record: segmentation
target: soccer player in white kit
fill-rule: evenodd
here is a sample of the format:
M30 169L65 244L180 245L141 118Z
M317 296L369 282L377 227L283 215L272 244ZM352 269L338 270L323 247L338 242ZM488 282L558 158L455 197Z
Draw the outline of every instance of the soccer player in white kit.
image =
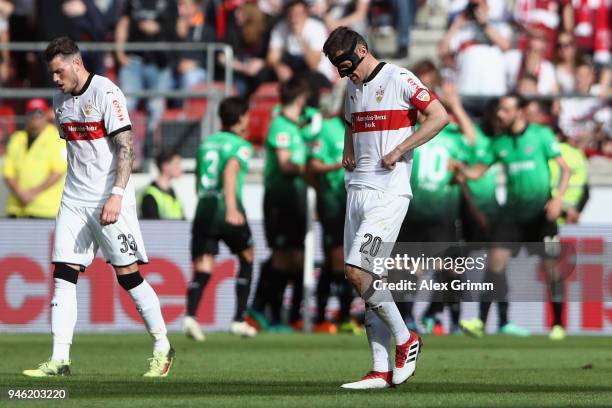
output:
M346 128L343 161L346 170L347 204L344 232L345 272L347 278L366 302L366 331L373 359L372 369L359 381L342 385L343 388L354 389L385 388L403 383L414 373L422 339L416 333L408 330L395 303L388 292L372 290L372 282L378 278L371 258L389 256L407 211L411 196L410 179L413 150L435 136L448 122L447 113L440 103L411 72L395 65L380 62L369 53L367 43L359 34L345 27L339 27L332 32L325 43L323 51L338 70L340 76L349 78L345 108ZM395 360L392 367L390 360L390 336L396 341ZM422 116L419 128L414 130L419 112Z
M53 339L52 357L36 369L24 370L23 375L34 377L70 375L69 353L77 317L76 285L79 273L91 264L99 247L108 262L114 267L119 285L129 293L153 340L153 354L145 377L165 377L169 372L175 353L169 342L158 298L152 287L143 279L137 265L148 262L136 214L135 192L130 177L134 156L132 132L124 95L119 88L107 78L89 73L85 68L78 46L69 37L60 37L50 42L44 54L48 69L59 91L54 97L53 106L61 137L66 140L68 156L68 170L60 208L57 216L52 260L54 265L54 293L51 303L51 323Z

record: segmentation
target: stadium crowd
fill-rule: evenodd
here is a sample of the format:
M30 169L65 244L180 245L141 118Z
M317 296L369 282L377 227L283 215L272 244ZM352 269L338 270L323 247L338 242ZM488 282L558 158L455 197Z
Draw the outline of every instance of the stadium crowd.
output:
M259 144L266 158L264 210L266 237L273 256L262 267L248 323L261 329L288 330L283 321L300 328L301 291L294 290L288 320L280 313L286 285L293 280L295 290L301 288L306 185L315 185L318 191L318 215L323 224L325 260L319 280L317 328L332 333L339 327L351 332L359 331L349 314L353 294L342 275L342 224L344 217L341 151L338 147L344 136L341 114L343 82L321 50L329 32L340 26L349 26L367 38L387 32L391 24L396 30L396 51L387 57L409 68L444 103L456 122L446 129L463 142L451 147L438 140L451 159L472 165L479 163L478 151L492 149L490 140L507 131L508 124L499 123L499 109L520 110L527 122L549 129L565 147L560 150L579 179L570 180L571 197L564 197L562 222L577 222L587 197L585 154L612 157L612 124L610 102L610 4L609 0L517 1L483 0L432 2L426 6L448 8L448 28L438 45L439 63L409 59L410 35L420 3L414 0L370 1L317 0L309 2L296 0L284 4L281 0L240 1L152 0L70 0L20 1L0 0L0 31L2 41L46 41L64 34L78 41L115 41L116 54L84 53L85 64L92 72L114 77L123 91L193 89L211 76L217 81L228 67L223 54L215 55L215 72L207 72L205 52L125 52L123 46L130 42L225 42L233 47L236 95L251 100L251 108L257 108L256 92L262 84L278 83L277 106L270 109L271 122L263 139L255 138L241 126L244 113L238 109L234 119L220 118L228 124L223 130ZM461 176L460 165L442 169L444 183L435 186L419 175L417 162L413 182L426 191L432 188L458 206L438 209L445 214L444 223L426 222L427 215L439 220L439 214L416 214L412 206L406 222L446 229L442 235L453 241L457 238L455 228L467 190L482 191ZM233 242L250 286L252 259L250 233L229 230L204 239L193 248L194 276L188 298L194 316L214 262L205 257L216 254L218 239ZM170 180L181 173L169 169L177 155L156 151L152 136L172 101L152 97L143 105L130 97L126 104L131 112L144 105L147 115L145 155L159 154L158 166L169 171L149 188L145 212L160 215L165 211L155 207L156 196L173 204ZM48 77L36 53L1 53L0 74L4 86L33 87L48 84ZM9 139L2 172L13 194L11 208L30 205L33 198L20 189L18 169L10 154L25 155L41 130L28 125L26 133ZM199 200L216 199L223 194L221 185L201 182ZM334 324L323 311L332 292L340 298L341 310ZM482 207L467 224L486 228L490 207L476 200ZM198 181L205 177L225 178L224 173L207 174L206 151L198 153ZM433 331L440 304L429 309L423 322L427 331ZM29 120L47 110L30 104L25 107ZM235 214L224 221L233 226L246 222ZM458 327L458 310L449 302L455 331ZM508 96L517 103L506 108L498 100ZM404 310L407 324L415 324L410 308ZM251 154L238 157L244 172ZM242 324L244 303L234 320ZM425 235L403 240L430 241ZM194 323L190 322L194 337L201 338ZM495 191L497 176L487 176ZM232 209L244 212L239 199ZM521 335L520 328L514 327L508 333ZM556 182L547 179L548 188ZM10 215L23 216L18 210Z
M284 82L294 75L305 77L318 92L313 92L309 104L317 107L320 91L339 85L339 78L321 52L327 33L341 25L349 26L368 38L396 30L396 52L385 56L411 68L417 61L408 58L411 28L415 27L418 8L426 8L430 13L448 10L448 28L438 46L441 80L455 83L469 113L481 117L488 97L497 97L512 91L541 97L530 108L537 121L559 125L566 136L576 140L590 154L610 154L610 113L606 107L610 84L610 0L521 0L375 1L363 0L257 1L169 0L159 1L137 0L0 0L0 38L1 42L48 41L60 35L68 35L77 41L107 41L116 43L117 53L85 52L85 61L92 71L115 79L124 91L190 89L201 84L211 75L219 81L227 63L222 53L215 56L215 73L207 72L205 51L124 52L125 42L158 42L227 43L233 48L236 93L249 98L263 84L277 81ZM51 84L37 53L2 50L0 65L0 80L4 86L43 86ZM166 109L178 106L176 101L150 97L143 106L136 98L129 98L128 107L132 111L144 106L146 113L145 155L152 157L155 152L152 134L158 127ZM257 143L266 135L249 135ZM18 102L15 106L20 113L24 106Z

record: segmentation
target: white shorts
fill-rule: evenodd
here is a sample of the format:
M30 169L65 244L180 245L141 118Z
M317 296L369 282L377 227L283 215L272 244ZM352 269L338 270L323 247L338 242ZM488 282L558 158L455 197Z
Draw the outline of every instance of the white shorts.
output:
M147 263L148 261L137 217L136 205L127 205L122 208L118 221L110 225L102 226L99 219L102 208L91 208L72 205L62 202L56 221L52 262L80 265L85 268L91 264L99 248L107 261L114 266L121 267L128 266L136 262L141 263Z
M378 275L384 272L374 268L374 258L384 258L390 255L408 209L410 199L406 196L400 196L377 190L355 187L348 188L344 233L344 253L345 263Z

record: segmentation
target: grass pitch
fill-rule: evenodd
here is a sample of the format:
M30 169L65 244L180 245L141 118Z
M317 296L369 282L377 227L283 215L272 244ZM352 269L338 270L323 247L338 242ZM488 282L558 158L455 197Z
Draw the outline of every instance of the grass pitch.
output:
M477 340L460 336L438 337L424 336L424 347L415 376L407 383L394 389L359 392L339 389L341 383L357 379L368 370L370 360L365 336L283 335L263 334L254 339L242 339L223 334L210 334L205 343L193 343L178 333L170 336L177 353L177 359L170 375L164 379L145 379L140 376L146 369L151 346L147 334L76 334L72 351L72 378L29 379L21 375L22 369L33 368L50 354L50 335L25 335L1 334L0 339L0 388L68 388L69 400L12 402L0 399L0 406L123 407L183 407L187 406L238 407L397 407L558 407L612 407L612 339L599 337L570 337L562 342L552 342L542 336L521 339L492 336Z

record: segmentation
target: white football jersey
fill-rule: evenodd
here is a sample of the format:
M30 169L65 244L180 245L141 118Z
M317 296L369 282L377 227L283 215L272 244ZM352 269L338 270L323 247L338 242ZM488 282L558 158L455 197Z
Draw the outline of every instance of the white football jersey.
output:
M83 88L78 94L66 94L59 92L54 96L53 105L60 134L67 142L68 166L62 201L67 203L89 207L102 207L110 194L115 181L117 164L117 151L113 137L119 133L131 129L131 122L127 111L125 98L121 90L108 78L91 74ZM134 189L130 178L124 193L123 205L135 204Z
M412 162L412 151L406 153L402 161L398 162L394 170L390 171L383 167L382 158L414 133L418 112L424 110L435 98L413 73L403 68L387 63L366 82L359 84L348 81L345 109L345 119L351 126L356 165L354 171L345 173L347 186L358 185L411 197L410 178Z

